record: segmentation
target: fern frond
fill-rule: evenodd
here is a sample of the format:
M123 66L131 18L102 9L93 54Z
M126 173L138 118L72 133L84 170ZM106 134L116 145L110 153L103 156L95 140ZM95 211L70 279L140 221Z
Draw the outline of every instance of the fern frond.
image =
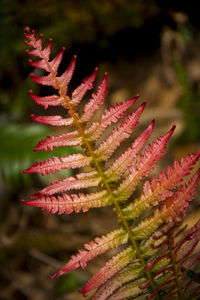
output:
M166 174L162 171L158 177L154 175L152 179L145 182L142 193L135 199L130 199L133 193L143 179L153 170L155 165L161 158L168 142L175 128L175 125L164 135L158 138L140 153L151 134L154 126L154 119L150 124L120 156L111 161L112 156L122 142L129 138L133 132L146 105L146 101L132 112L127 113L136 101L139 95L105 110L101 115L100 121L92 121L93 116L100 106L104 103L107 91L107 72L104 76L95 93L93 92L89 100L83 107L83 111L79 113L78 105L82 100L87 92L93 88L97 73L97 68L68 96L68 86L74 72L76 61L75 55L63 75L58 76L58 70L64 54L64 48L51 60L52 39L43 49L43 36L36 37L35 32L25 28L26 45L34 49L27 50L27 54L39 57L38 61L29 61L30 65L43 70L44 75L38 77L31 75L32 80L39 84L54 87L54 94L42 97L29 92L32 99L46 109L50 106L61 106L67 110L68 117L64 118L58 115L54 116L30 116L35 121L55 126L67 126L67 132L56 136L48 137L40 142L33 150L37 151L41 150L50 151L57 147L81 146L81 153L60 157L53 157L33 165L23 172L28 173L40 173L44 175L67 168L76 169L87 167L86 170L77 170L76 175L55 181L31 196L29 201L22 201L25 205L38 207L51 213L65 214L85 212L94 207L112 206L119 220L120 228L97 238L88 243L57 272L51 278L55 278L79 267L85 268L88 262L100 255L114 248L118 250L84 286L81 291L84 295L94 289L99 288L91 299L137 299L152 298L159 300L162 296L179 298L183 300L186 294L190 296L198 294L199 288L191 278L185 280L188 271L198 263L200 258L196 251L199 241L199 223L182 238L179 221L183 219L189 204L193 199L200 176L200 171L193 175L189 181L181 186L177 186L190 172L200 156L200 151L181 159L180 164L175 160L174 165L167 168ZM116 124L111 133L103 141L103 135L111 124ZM192 289L190 293L185 290L190 282ZM87 188L93 188L86 193L81 191ZM78 189L78 193L73 192Z

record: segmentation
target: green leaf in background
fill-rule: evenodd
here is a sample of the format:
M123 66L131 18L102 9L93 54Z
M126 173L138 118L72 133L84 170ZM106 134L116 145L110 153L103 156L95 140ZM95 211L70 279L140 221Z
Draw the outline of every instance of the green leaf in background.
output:
M16 185L18 185L21 183L27 184L31 177L23 174L23 170L29 167L33 162L45 159L47 158L47 153L43 151L35 152L33 150L34 146L42 139L48 135L53 135L52 131L46 127L37 124L29 125L9 124L3 123L5 124L0 124L0 139L1 143L0 150L0 175L9 187L11 190L16 189ZM73 147L64 147L61 149L56 149L50 153L49 152L49 157L54 156L62 156L77 152L79 151ZM71 170L64 170L62 174L68 177L71 173Z

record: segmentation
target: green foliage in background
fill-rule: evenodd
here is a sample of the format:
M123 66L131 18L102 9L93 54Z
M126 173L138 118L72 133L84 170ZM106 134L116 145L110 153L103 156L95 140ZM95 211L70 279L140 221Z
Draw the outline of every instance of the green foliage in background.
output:
M198 142L200 139L200 96L198 92L198 90L195 90L195 86L193 85L189 82L187 74L182 63L182 62L177 60L174 64L178 80L183 89L183 94L180 100L179 101L179 107L182 111L184 116L185 126L183 132L180 137L178 141L190 141L188 142L194 141Z
M35 124L30 125L8 124L0 124L0 138L1 142L0 153L0 174L2 178L7 184L11 190L16 189L19 184L29 184L30 176L23 174L23 170L27 168L35 161L46 159L47 155L44 151L36 152L33 151L33 147L38 143L38 140L40 140L47 136L52 134L52 132L44 126ZM66 147L68 148L56 149L49 154L49 157L53 156L62 156L70 154L75 153L75 149L72 147ZM65 174L66 176L71 174L70 170L65 170Z

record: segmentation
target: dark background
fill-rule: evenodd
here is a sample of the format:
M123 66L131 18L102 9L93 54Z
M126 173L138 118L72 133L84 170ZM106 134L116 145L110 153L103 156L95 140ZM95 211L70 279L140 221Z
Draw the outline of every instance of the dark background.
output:
M103 258L99 258L96 264L90 264L85 272L80 271L68 275L54 281L49 281L49 276L58 269L77 248L95 236L103 234L115 226L115 218L106 210L102 209L77 216L51 216L36 209L23 207L20 201L56 177L50 176L44 178L22 174L22 171L36 161L46 158L46 153L33 153L32 149L40 139L53 133L51 128L30 122L29 113L43 113L42 109L37 107L29 97L27 92L30 88L40 95L45 94L46 90L42 89L31 82L28 74L32 71L28 64L24 45L23 28L27 26L44 35L44 45L51 36L54 40L53 55L64 45L67 50L60 70L65 70L73 54L78 54L77 68L70 86L70 93L97 65L99 69L98 81L102 78L103 72L108 71L109 77L109 92L106 106L125 100L139 92L141 96L141 102L145 98L149 101L141 123L141 129L155 116L157 120L154 136L162 134L175 123L177 128L165 158L157 171L164 167L175 158L180 159L181 156L199 149L200 131L200 13L197 7L197 1L190 1L185 4L180 1L137 0L133 1L124 0L102 1L98 0L66 1L0 0L0 136L1 140L0 155L0 220L1 224L0 259L0 299L28 299L32 300L55 299L80 299L80 295L75 292L102 263ZM193 222L200 215L196 209L187 222ZM52 154L63 155L63 150L59 150ZM48 113L56 113L55 109L50 109ZM192 207L198 208L198 200ZM75 149L69 149L72 153Z

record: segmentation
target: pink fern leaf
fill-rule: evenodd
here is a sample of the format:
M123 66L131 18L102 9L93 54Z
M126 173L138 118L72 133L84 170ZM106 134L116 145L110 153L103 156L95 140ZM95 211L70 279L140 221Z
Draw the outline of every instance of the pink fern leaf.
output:
M59 171L62 169L71 169L84 167L89 165L91 160L91 158L85 156L79 153L78 154L74 154L59 158L54 156L54 157L39 163L33 164L33 166L25 170L24 173L40 173L42 176L50 173L54 173L55 171Z
M129 137L132 132L132 129L138 124L138 120L144 109L146 104L145 100L144 103L132 113L126 117L124 121L120 124L119 124L117 128L113 130L111 135L107 138L107 140L103 142L95 152L95 155L101 159L101 160L105 160L109 159L109 158L120 144L122 142Z
M46 139L40 141L36 147L35 146L34 151L38 151L42 150L47 151L47 150L52 151L53 149L54 148L68 146L77 146L82 144L82 140L81 137L78 136L78 132L76 131L72 131L74 132L71 132L55 136L49 137L51 136L47 136Z
M37 76L37 77L32 73L31 72L30 76L32 80L33 81L37 83L42 85L51 86L55 88L56 89L58 88L57 84L55 82L55 78L51 72L50 74L43 76Z
M57 95L53 95L41 97L33 94L31 89L29 92L30 97L34 100L35 103L42 106L46 109L50 106L60 106L65 104L65 101L63 97ZM67 98L69 97L67 96L66 96Z
M148 146L148 149L145 149L144 154L141 154L140 159L136 162L135 167L133 165L130 169L130 170L129 174L121 184L116 192L116 197L120 197L120 201L124 201L128 199L131 195L142 178L146 176L154 169L154 165L157 161L161 159L161 158L164 153L165 148L166 150L166 145L172 134L175 128L175 126L173 126L165 135L158 138L152 143L153 144Z
M102 254L111 249L118 247L123 244L127 243L128 239L128 235L122 228L109 233L105 236L95 238L95 240L90 242L90 243L84 245L85 249L81 250L79 250L78 254L72 256L68 263L63 266L57 273L52 276L52 278L56 278L61 275L69 272L79 267L85 268L88 262L97 256Z
M102 285L103 284L126 266L134 259L135 259L135 252L131 246L130 246L125 249L113 257L101 268L99 272L94 275L83 287L80 292L84 295L85 295L92 290Z
M94 121L87 131L86 129L86 135L89 135L91 141L95 141L103 134L107 127L113 123L117 123L119 119L119 118L123 117L125 113L136 101L139 97L139 95L136 95L136 96L128 100L115 105L115 106L110 108L109 110L105 110L105 112L101 117L101 119L100 124L98 121Z
M95 81L98 70L98 68L95 68L95 69L91 75L88 78L84 79L83 83L74 90L72 94L72 98L71 102L74 106L78 104L82 99L88 90L92 89L93 87L94 81Z
M71 176L66 178L62 180L57 180L51 183L50 185L34 194L33 193L33 197L48 196L58 193L62 193L62 192L71 190L76 189L82 189L90 187L94 187L98 186L101 181L101 179L98 175L96 171L90 171L92 172L84 173L80 173L75 177Z
M99 106L103 104L105 99L106 94L108 89L107 82L107 73L105 73L104 77L100 85L99 86L96 94L92 94L92 97L86 105L84 106L83 111L84 112L81 118L82 123L83 122L87 122L93 117L94 113L98 110Z
M154 124L154 120L152 120L152 121L145 131L143 131L141 135L132 143L132 147L127 149L119 158L114 161L114 162L105 173L105 174L108 179L108 181L116 181L120 179L120 178L130 166L135 158L140 152L146 142L151 134L153 130Z
M37 122L54 126L69 126L73 124L73 118L63 118L59 115L49 116L36 116L32 114L30 116L32 120L36 121Z
M63 195L57 197L53 196L44 196L31 200L28 201L22 200L22 203L29 206L38 207L42 208L42 210L46 210L46 211L51 213L52 214L58 213L59 214L70 214L73 212L77 213L82 212L87 212L90 208L107 206L112 204L111 200L110 199L105 190L102 190L102 191L94 193L86 194L81 193L77 194L61 194Z

